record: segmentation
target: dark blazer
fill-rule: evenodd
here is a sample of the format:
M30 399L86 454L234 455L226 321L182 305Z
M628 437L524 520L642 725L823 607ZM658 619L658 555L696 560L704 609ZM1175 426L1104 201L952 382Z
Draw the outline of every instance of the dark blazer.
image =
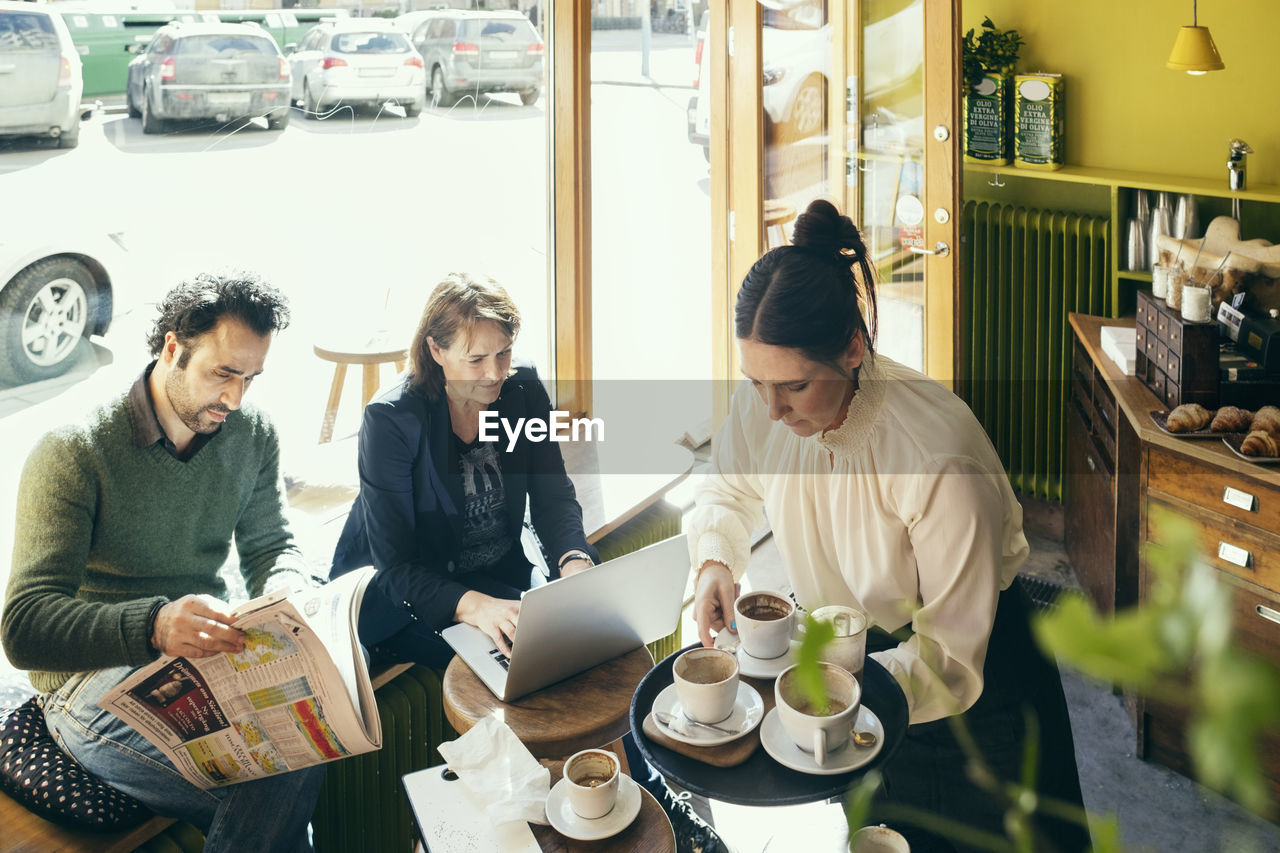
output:
M382 589L396 601L410 602L418 618L437 630L451 624L459 599L469 588L467 576L454 573L462 535L462 483L452 445L451 421L445 397L433 403L410 388L407 380L371 401L364 411L358 450L360 490L335 549L331 578L372 563L381 577ZM518 548L527 498L534 527L552 564L566 551L577 548L597 556L584 537L581 511L557 443L526 441L522 434L511 449L500 426L499 454L506 497L505 529ZM517 365L491 409L513 426L517 418L549 418L550 400L531 365Z

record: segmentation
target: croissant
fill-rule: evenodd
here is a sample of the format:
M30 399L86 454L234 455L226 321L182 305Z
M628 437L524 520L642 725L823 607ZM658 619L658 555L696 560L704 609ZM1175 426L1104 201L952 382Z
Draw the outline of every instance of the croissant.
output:
M1184 404L1176 407L1168 416L1166 420L1166 427L1171 432L1179 433L1200 430L1209 425L1213 414L1198 404Z
M1245 455L1259 457L1280 457L1280 447L1275 436L1261 430L1255 430L1247 435L1243 440L1241 446L1241 452Z
M1280 408L1273 406L1264 406L1258 410L1253 419L1250 429L1254 431L1264 431L1275 437L1280 438Z
M1232 406L1225 406L1218 410L1210 425L1210 429L1215 432L1238 433L1246 433L1250 431L1250 426L1253 416L1249 411Z

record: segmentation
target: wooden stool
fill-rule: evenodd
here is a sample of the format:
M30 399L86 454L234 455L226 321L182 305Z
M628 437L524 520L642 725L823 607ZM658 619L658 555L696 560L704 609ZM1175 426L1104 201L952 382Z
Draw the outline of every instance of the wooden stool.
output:
M642 647L570 678L509 703L499 700L475 675L468 665L456 656L448 665L443 682L443 701L446 718L460 735L469 730L482 718L496 711L535 758L564 759L580 750L612 744L629 731L629 707L635 689L653 666L653 659L646 648ZM625 756L619 743L614 749L626 768Z
M395 364L397 372L403 371L407 352L406 347L394 347L387 341L385 332L378 332L363 345L337 347L323 347L318 344L313 346L315 354L322 359L336 363L328 400L318 443L326 443L331 441L348 365L357 364L363 365L362 406L367 405L379 386L380 364L391 362Z
M789 244L784 225L794 220L797 214L794 205L778 200L771 200L763 201L762 212L762 218L765 228L767 249ZM776 229L777 243L773 242Z

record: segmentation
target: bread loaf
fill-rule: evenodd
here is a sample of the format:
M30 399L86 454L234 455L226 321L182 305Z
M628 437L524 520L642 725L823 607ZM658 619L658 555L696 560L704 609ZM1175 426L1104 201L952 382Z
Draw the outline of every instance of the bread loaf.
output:
M1276 437L1263 430L1255 430L1247 435L1243 440L1241 446L1241 451L1245 456L1280 458L1280 449Z
M1193 404L1178 405L1169 415L1166 420L1166 427L1171 432L1180 433L1200 430L1208 426L1213 414L1198 404Z
M1276 438L1280 438L1280 409L1274 406L1264 406L1256 413L1250 427L1250 431L1264 431Z
M1234 433L1246 433L1250 431L1250 426L1253 416L1249 411L1232 406L1225 406L1218 410L1210 425L1210 429L1215 432Z

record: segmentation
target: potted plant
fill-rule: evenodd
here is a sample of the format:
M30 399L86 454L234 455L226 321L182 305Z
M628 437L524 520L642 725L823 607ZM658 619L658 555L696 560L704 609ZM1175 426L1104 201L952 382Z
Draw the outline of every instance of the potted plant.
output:
M975 29L970 29L964 37L962 57L964 136L964 157L965 161L1005 165L1011 162L1011 137L1010 132L1012 77L1023 41L1017 30L1000 31L987 16L982 25L982 33L975 38Z

